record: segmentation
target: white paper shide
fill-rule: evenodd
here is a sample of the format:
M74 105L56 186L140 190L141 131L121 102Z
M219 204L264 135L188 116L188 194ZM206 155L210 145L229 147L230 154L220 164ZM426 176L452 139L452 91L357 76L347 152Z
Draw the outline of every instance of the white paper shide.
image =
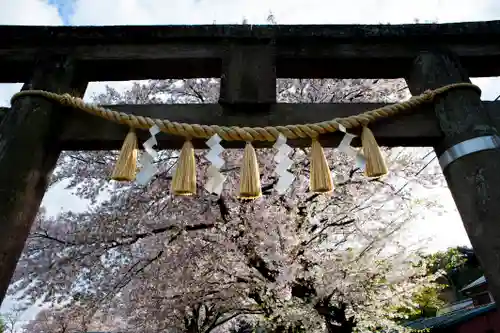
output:
M357 149L351 146L351 141L357 136L347 132L346 128L339 123L339 130L344 133L344 137L338 147L339 151L343 152L347 155L355 159L356 167L364 171L366 164L366 158L362 153L360 149Z
M154 160L158 157L158 153L153 147L157 144L156 135L161 132L160 128L156 124L149 129L151 137L145 141L143 145L144 151L140 159L140 163L142 167L136 178L137 183L143 186L149 183L153 176L158 172L158 167L154 164Z
M275 188L278 194L284 194L288 189L295 179L295 176L287 170L292 166L293 162L288 156L292 151L292 148L286 144L287 138L281 133L273 147L278 150L277 154L275 155L274 160L277 164L276 167L275 172L279 177L278 182Z
M206 145L210 148L209 152L205 156L206 159L212 163L207 170L207 181L204 187L209 193L214 193L220 196L222 192L224 183L227 177L220 172L220 170L225 163L224 159L219 156L225 150L220 144L222 139L215 133L210 139L206 141Z

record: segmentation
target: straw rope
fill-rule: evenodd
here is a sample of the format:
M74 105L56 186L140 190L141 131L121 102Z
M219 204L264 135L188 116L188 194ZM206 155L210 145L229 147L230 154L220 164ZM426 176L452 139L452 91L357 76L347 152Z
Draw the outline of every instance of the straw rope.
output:
M308 138L314 138L321 134L334 132L338 130L340 125L347 129L364 126L381 119L391 117L405 111L411 111L421 104L433 102L436 97L454 89L466 88L473 89L481 93L479 87L470 83L455 83L438 88L413 97L406 101L386 106L356 115L343 118L337 118L322 122L307 124L297 124L281 126L251 127L206 125L172 122L166 119L160 119L145 117L119 112L89 103L85 103L82 99L66 94L61 94L40 90L26 90L15 94L11 100L11 104L23 97L41 97L66 107L71 107L105 119L137 129L148 129L154 125L158 126L162 132L183 137L207 139L217 133L224 141L275 141L281 132L287 139Z

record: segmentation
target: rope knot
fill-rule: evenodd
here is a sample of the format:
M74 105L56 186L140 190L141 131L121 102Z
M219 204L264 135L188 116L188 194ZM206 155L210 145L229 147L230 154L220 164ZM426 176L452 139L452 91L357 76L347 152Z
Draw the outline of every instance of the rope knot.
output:
M65 94L60 95L60 99L59 99L61 104L65 106L70 106L74 104L74 101L75 97L74 97L68 93L63 93Z
M424 99L424 100L428 101L432 101L435 97L434 91L430 89L426 90L425 90L423 95Z

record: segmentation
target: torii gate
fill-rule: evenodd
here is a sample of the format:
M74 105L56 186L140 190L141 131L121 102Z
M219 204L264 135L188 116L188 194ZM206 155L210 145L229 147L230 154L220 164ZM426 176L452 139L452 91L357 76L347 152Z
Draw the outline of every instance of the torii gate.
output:
M125 105L113 107L118 111L182 122L205 124L261 126L316 122L360 113L381 106L367 103L297 104L276 104L276 78L405 78L413 95L451 83L470 82L468 75L479 77L500 75L500 21L453 24L408 25L222 26L213 25L201 26L51 27L30 27L0 26L0 83L25 82L23 89L36 89L83 95L89 81L214 77L222 78L219 104L199 105ZM500 301L500 150L491 148L496 144L496 126L500 120L498 103L481 103L478 92L468 89L458 89L445 94L437 103L428 105L410 115L403 115L373 125L372 129L379 143L386 146L433 146L439 157L451 147L453 162L444 167L444 173L470 239L485 272L494 298ZM4 298L10 280L47 187L47 183L61 150L100 150L119 149L128 128L76 111L58 111L56 105L37 97L19 99L10 109L0 112L0 215L0 302ZM179 149L183 141L178 138L161 134L158 138L160 149ZM321 136L323 146L336 147L342 137L337 134ZM309 146L309 140L290 140L288 144L295 147ZM229 142L225 147L243 147L242 142ZM205 148L203 140L193 140L194 146ZM255 142L256 147L270 146L265 142ZM147 138L147 132L138 134L141 141ZM490 139L466 140L486 136ZM461 151L466 155L457 158Z

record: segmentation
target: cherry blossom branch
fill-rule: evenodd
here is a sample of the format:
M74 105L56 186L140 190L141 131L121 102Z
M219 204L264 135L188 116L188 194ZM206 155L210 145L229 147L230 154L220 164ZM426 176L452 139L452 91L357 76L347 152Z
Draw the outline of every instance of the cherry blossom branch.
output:
M95 163L103 165L107 164L105 162L96 160L97 159L91 160L86 160L78 156L69 154L67 156L71 158L72 159L85 163L89 164L91 163Z
M133 272L134 268L144 260L141 259L131 266L127 272L126 272L124 277L118 281L115 285L103 298L103 300L109 297L112 292L116 293L119 292L131 282L133 278L141 273L149 266L163 255L164 250L160 250L155 256L147 260L144 265L139 268ZM172 239L168 242L172 241Z
M151 231L143 233L139 233L132 235L122 235L121 238L124 239L129 239L124 241L112 240L98 240L92 243L94 243L96 242L109 244L111 245L104 248L107 250L121 246L127 245L131 245L144 238L169 231L179 229L179 226L174 225L170 225L165 227L153 229ZM36 232L29 236L32 238L41 238L53 241L64 245L79 246L83 246L92 244L88 242L81 242L77 243L51 236L45 231L44 234ZM190 231L196 231L213 228L215 224L209 223L200 223L202 224L190 225L180 228L181 230Z
M82 245L83 244L78 244L70 241L64 240L59 239L55 237L49 235L47 231L46 232L45 229L43 234L35 232L30 235L29 238L41 238L53 241L63 245L67 245L76 246Z
M206 328L205 332L210 332L217 327L218 327L241 315L246 314L264 314L264 311L259 309L238 309L240 310L236 310L236 312L224 318L219 321L217 320L225 313L221 313L219 317L217 318L216 319L214 323Z
M356 221L353 219L345 220L346 217L343 217L343 218L333 222L327 224L317 233L311 238L307 241L302 243L301 245L302 247L306 247L310 244L316 239L327 229L331 227L344 227L352 224Z

